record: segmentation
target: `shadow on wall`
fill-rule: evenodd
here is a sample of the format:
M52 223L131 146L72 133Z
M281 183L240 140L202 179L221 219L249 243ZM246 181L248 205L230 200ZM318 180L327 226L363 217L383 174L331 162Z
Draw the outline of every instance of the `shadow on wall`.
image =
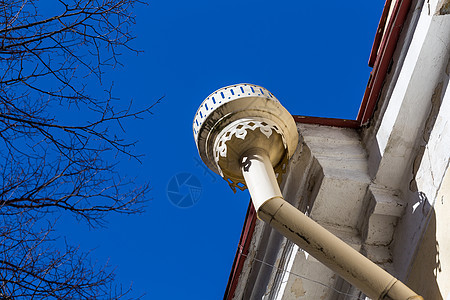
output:
M409 287L419 294L425 299L444 300L437 282L437 275L441 272L440 253L439 244L436 237L436 214L434 208L430 206L429 201L424 201L424 206L422 210L430 210L428 216L427 225L415 254L406 283Z

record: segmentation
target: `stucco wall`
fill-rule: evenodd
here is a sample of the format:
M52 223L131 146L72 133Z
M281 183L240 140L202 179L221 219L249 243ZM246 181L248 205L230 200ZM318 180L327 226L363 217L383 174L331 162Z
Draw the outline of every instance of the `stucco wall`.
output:
M434 209L431 209L427 222L427 226L424 232L418 249L413 261L407 284L419 293L426 299L432 299L436 300L443 299L450 299L450 217L450 172L447 171L438 194L437 200L434 205Z

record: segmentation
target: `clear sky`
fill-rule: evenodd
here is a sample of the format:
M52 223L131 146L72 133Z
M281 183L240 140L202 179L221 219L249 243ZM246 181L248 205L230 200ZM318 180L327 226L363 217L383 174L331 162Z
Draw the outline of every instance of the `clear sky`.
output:
M146 6L138 6L134 46L145 51L142 55L124 54L121 59L124 66L107 74L114 82L115 95L124 100L132 99L136 108L142 108L164 95L164 101L153 110L154 115L144 120L135 120L126 124L126 134L130 140L140 140L135 152L146 154L141 164L134 161L120 161L119 172L136 178L137 183L149 180L153 188L146 213L138 216L112 216L106 229L90 231L83 224L67 223L68 239L84 249L96 248L93 255L101 263L109 259L110 264L117 266L117 280L126 286L132 281L135 295L146 293L145 299L222 299L235 254L250 196L247 191L235 194L219 176L205 173L203 166L198 164L198 155L192 133L192 120L199 105L210 93L223 86L243 82L261 85L273 93L292 114L355 119L370 72L367 62L384 1L299 1L235 0L219 1L211 0L185 1L153 0ZM171 178L180 173L189 173L199 180L202 190L197 203L190 208L179 208L169 201L167 190Z

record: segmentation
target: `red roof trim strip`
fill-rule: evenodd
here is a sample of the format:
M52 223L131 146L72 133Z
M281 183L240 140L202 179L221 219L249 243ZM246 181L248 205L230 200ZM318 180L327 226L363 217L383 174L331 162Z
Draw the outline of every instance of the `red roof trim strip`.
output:
M243 268L247 254L248 254L250 245L256 222L256 212L251 202L250 203L247 212L243 228L238 246L232 268L227 285L224 296L223 300L228 300L233 298L237 285L239 280L238 280Z
M368 63L369 67L373 67L375 63L380 45L383 35L392 0L387 0L384 6L381 18L380 19L379 23L370 55Z
M398 0L395 5L386 32L383 37L375 62L374 67L371 73L369 80L360 108L357 118L361 125L366 124L372 116L389 67L393 55L396 48L399 36L404 23L411 4L411 0Z
M318 117L304 116L298 116L294 115L293 117L295 121L295 122L299 123L308 124L316 124L321 125L338 127L351 128L358 128L360 127L360 123L356 120L341 119L329 118Z

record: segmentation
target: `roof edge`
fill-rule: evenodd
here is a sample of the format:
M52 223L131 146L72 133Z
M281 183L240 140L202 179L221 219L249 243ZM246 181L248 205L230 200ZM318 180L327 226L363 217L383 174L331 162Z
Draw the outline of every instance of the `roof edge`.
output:
M229 278L225 291L224 295L223 300L229 300L233 298L237 285L239 281L239 277L241 273L248 253L256 222L257 217L256 212L253 205L251 201L250 202L247 211L239 243L236 252L235 259L234 259Z
M377 40L374 41L374 45L369 62L374 61L373 69L370 75L357 118L361 125L365 125L372 117L373 113L384 83L394 52L397 47L399 37L411 5L412 0L397 0L394 7L386 29L382 35L381 43L376 47ZM386 4L384 10L390 11L386 7L388 6ZM382 27L384 27L379 25L378 30ZM373 51L375 47L378 51Z
M315 124L320 125L337 127L350 128L359 128L360 126L360 122L356 120L344 119L332 118L318 117L306 116L294 115L293 117L296 123L309 124Z

